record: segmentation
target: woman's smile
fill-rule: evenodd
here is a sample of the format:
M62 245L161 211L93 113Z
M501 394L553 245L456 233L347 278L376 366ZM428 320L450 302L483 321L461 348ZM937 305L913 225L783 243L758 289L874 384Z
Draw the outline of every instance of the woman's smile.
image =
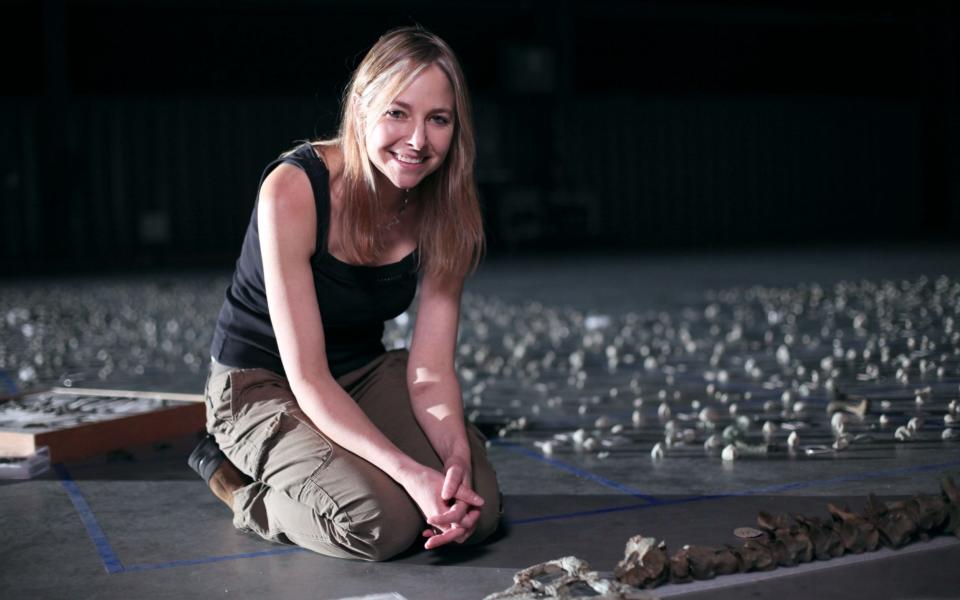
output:
M391 152L395 160L401 164L405 168L409 168L414 169L420 167L425 161L427 157L417 157L397 152Z

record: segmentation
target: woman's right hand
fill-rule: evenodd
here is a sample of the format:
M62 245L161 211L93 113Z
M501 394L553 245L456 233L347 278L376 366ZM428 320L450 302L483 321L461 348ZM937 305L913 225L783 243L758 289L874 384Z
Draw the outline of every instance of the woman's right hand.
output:
M426 520L434 520L449 512L458 500L474 508L480 508L484 502L482 497L465 486L460 487L452 499L444 500L442 494L445 476L440 472L418 464L402 476L401 484L420 510ZM462 535L462 525L457 522L435 526L441 532L430 536L425 545L428 550L458 540Z

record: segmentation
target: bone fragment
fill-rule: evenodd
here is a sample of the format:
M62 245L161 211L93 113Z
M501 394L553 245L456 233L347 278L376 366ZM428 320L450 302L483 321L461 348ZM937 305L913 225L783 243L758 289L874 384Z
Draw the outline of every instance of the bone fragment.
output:
M655 538L638 535L630 538L626 545L624 559L617 564L614 570L615 579L625 584L637 587L655 587L665 582L669 576L669 560L665 542L658 542Z
M858 514L828 503L827 507L834 521L834 529L840 537L846 552L857 553L876 550L879 545L879 532L869 520Z
M487 596L484 600L533 600L545 598L556 598L560 599L588 597L604 600L652 600L651 595L614 580L604 579L597 572L591 571L588 563L572 555L543 563L522 570L514 575L514 584L506 590Z
M896 549L908 543L917 532L917 524L907 513L903 508L896 507L892 508L879 502L874 495L870 494L865 516L880 531L880 541L886 546Z
M857 417L862 418L869 413L870 407L870 400L866 397L858 401L833 400L827 404L826 411L829 417L836 413L841 412L847 413Z

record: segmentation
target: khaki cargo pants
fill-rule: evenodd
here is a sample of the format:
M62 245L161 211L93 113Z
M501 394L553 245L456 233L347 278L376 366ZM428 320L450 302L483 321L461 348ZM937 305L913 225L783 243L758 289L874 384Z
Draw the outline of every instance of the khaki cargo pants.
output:
M383 561L423 540L421 533L426 527L422 514L406 492L383 471L327 439L301 411L285 377L265 369L237 369L213 362L206 386L207 428L232 463L254 480L234 494L234 526L272 541L297 545L325 555ZM422 464L442 472L442 464L413 415L406 386L407 350L389 351L362 367L336 379L372 421L399 449ZM472 424L466 424L472 455L473 489L486 500L475 532L467 543L478 543L497 529L500 513L500 497L496 475L486 456L485 438Z

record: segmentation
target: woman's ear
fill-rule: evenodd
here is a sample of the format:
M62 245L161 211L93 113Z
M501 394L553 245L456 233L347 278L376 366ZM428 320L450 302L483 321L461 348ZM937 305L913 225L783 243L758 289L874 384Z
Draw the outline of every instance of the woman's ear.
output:
M350 100L354 106L352 106L355 119L355 124L360 132L364 133L365 117L365 113L361 98L359 94L353 93Z

